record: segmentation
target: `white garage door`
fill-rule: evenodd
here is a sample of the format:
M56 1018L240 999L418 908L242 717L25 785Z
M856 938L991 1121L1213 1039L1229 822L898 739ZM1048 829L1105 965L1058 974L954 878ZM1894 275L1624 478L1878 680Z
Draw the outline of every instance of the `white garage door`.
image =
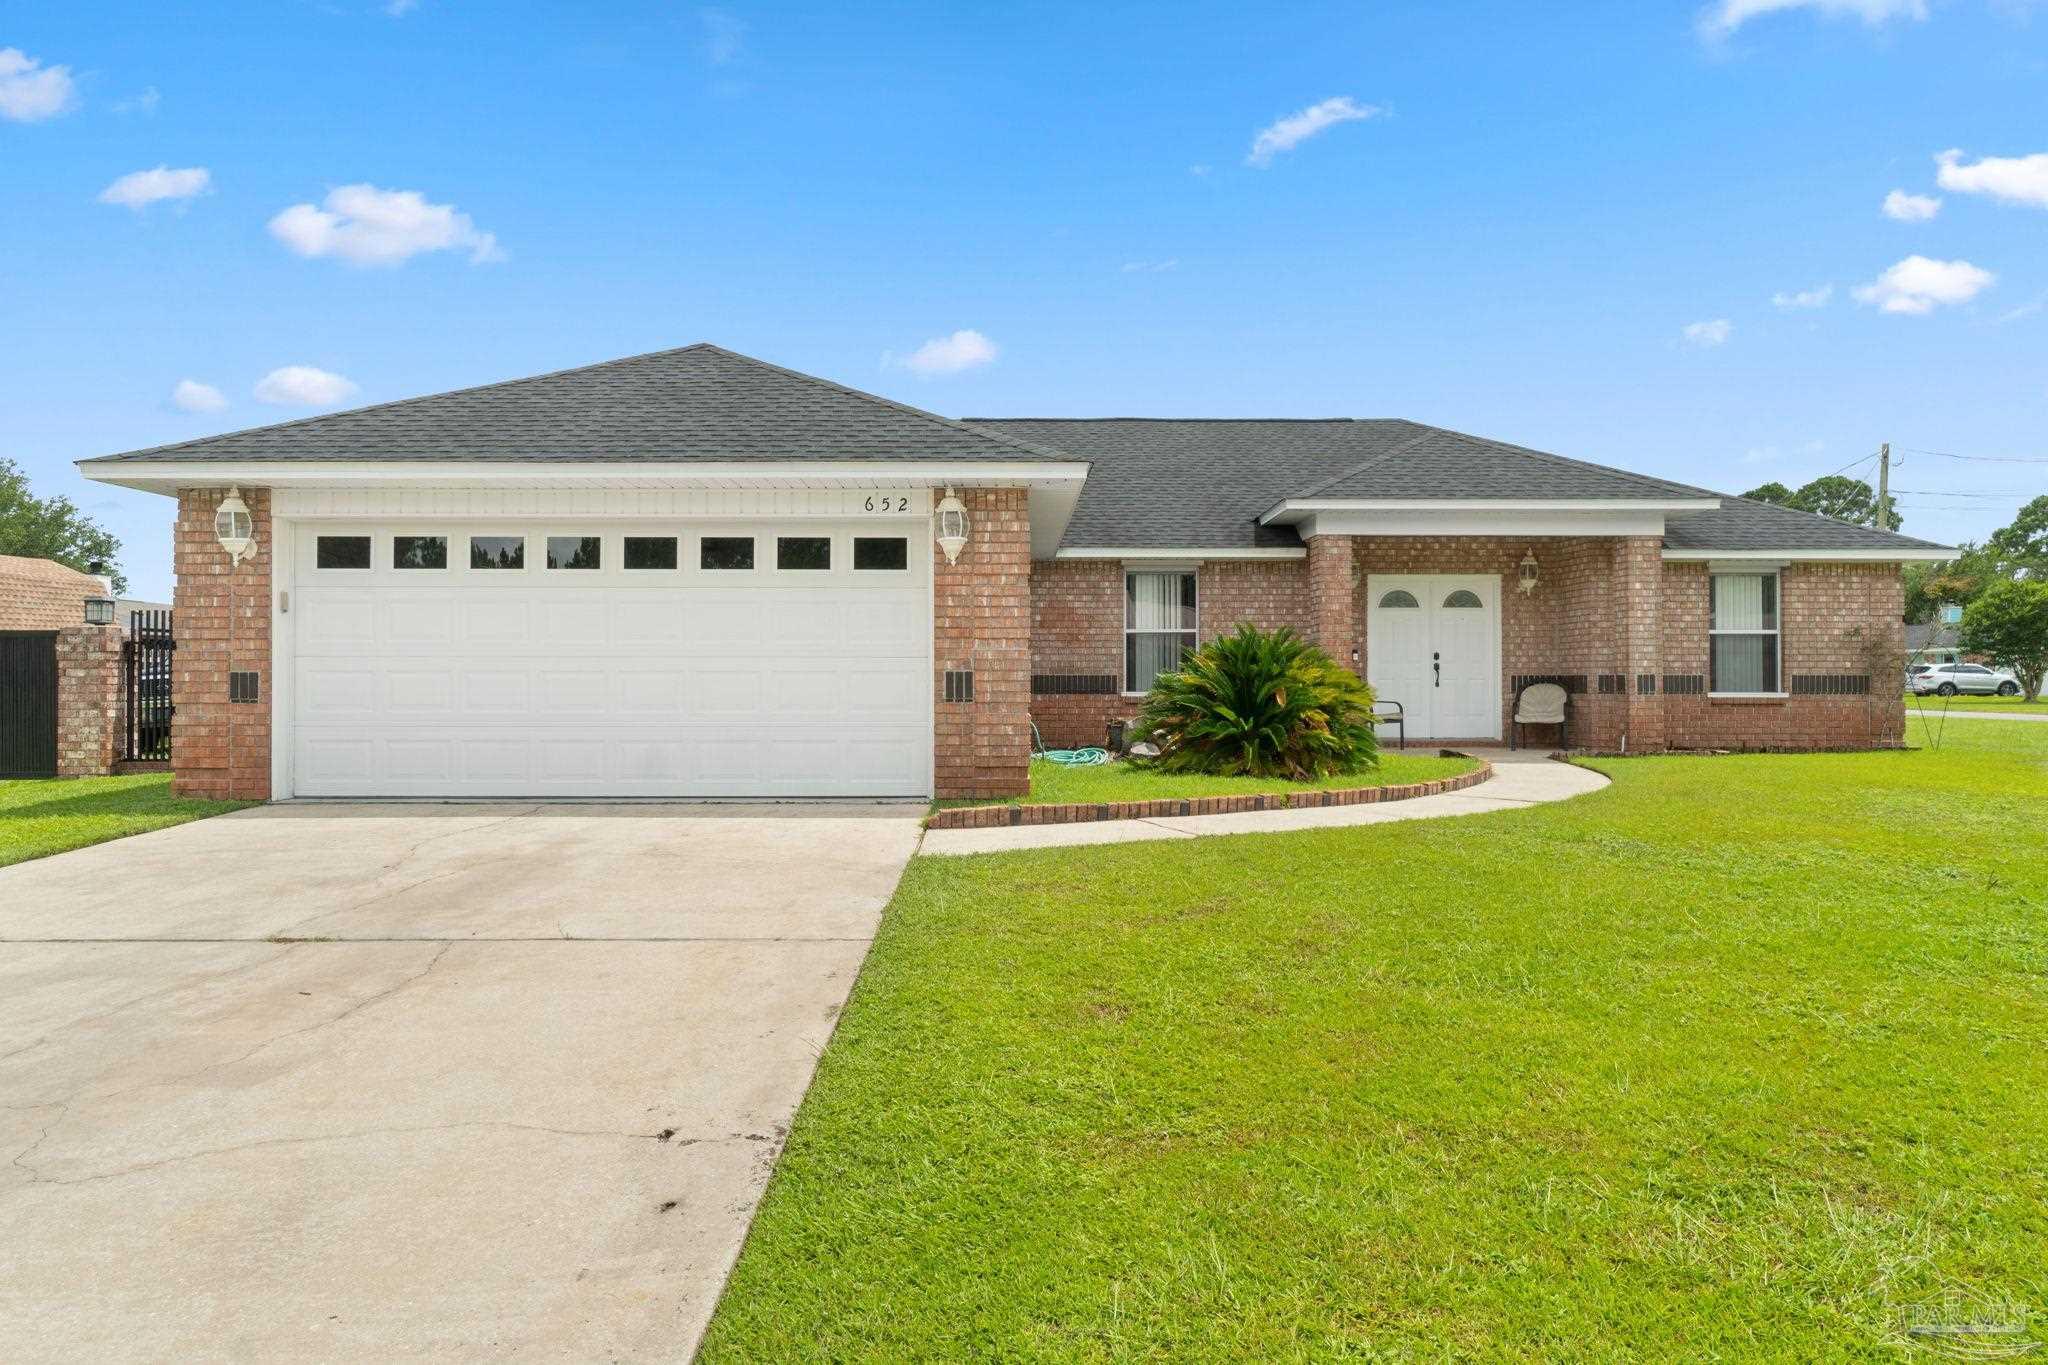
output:
M587 527L554 523L297 524L293 530L289 659L283 662L292 789L299 796L925 796L932 786L931 625L928 540L921 522L746 522Z

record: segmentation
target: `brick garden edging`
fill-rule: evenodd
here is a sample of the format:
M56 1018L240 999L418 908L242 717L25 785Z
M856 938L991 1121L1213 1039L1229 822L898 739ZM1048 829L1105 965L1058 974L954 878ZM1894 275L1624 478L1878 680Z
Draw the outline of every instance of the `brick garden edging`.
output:
M927 829L964 829L1260 812L1401 801L1469 789L1492 778L1494 766L1483 759L1474 771L1420 783L1344 789L1121 802L957 807L936 810L926 822Z

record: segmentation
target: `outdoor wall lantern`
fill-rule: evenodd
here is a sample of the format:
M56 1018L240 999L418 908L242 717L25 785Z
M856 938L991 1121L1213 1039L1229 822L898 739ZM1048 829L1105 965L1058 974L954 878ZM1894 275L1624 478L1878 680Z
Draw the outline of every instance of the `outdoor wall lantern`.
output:
M252 551L254 545L253 520L249 510L239 493L238 487L231 487L216 512L215 521L216 536L223 549L230 555L232 565L236 565Z
M96 626L112 625L115 617L116 601L109 597L89 597L84 600L84 619L86 624Z
M1539 566L1532 550L1526 552L1519 564L1518 588L1525 595L1532 593L1539 583Z
M967 544L969 536L969 520L965 507L948 487L935 512L937 523L937 542L949 564L956 563L958 556Z

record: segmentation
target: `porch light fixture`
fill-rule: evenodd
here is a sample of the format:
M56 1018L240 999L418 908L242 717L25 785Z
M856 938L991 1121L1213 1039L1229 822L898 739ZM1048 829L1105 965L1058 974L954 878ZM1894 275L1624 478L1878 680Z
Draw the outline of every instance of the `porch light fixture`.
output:
M1525 595L1533 593L1539 582L1539 565L1532 551L1526 551L1519 564L1518 579L1519 590Z
M935 511L937 530L936 539L949 564L957 563L957 557L967 544L969 536L969 520L965 507L949 486Z
M231 564L236 565L252 551L254 545L253 522L249 509L239 494L238 487L231 487L217 510L214 523L217 538L222 547L230 556Z
M116 605L115 599L108 597L89 597L84 600L84 618L86 625L103 626L114 624Z

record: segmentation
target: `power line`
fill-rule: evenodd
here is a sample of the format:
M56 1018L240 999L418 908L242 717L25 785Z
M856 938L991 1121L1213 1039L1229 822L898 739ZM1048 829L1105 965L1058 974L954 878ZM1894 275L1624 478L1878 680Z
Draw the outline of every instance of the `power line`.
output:
M2033 490L1962 491L1956 490L1919 490L1897 489L1893 493L1901 495L1953 498L1996 499L2033 496Z
M1999 463L2040 464L2048 464L2048 457L1983 456L1933 450L1900 447L1913 453L1929 455L1963 461Z

